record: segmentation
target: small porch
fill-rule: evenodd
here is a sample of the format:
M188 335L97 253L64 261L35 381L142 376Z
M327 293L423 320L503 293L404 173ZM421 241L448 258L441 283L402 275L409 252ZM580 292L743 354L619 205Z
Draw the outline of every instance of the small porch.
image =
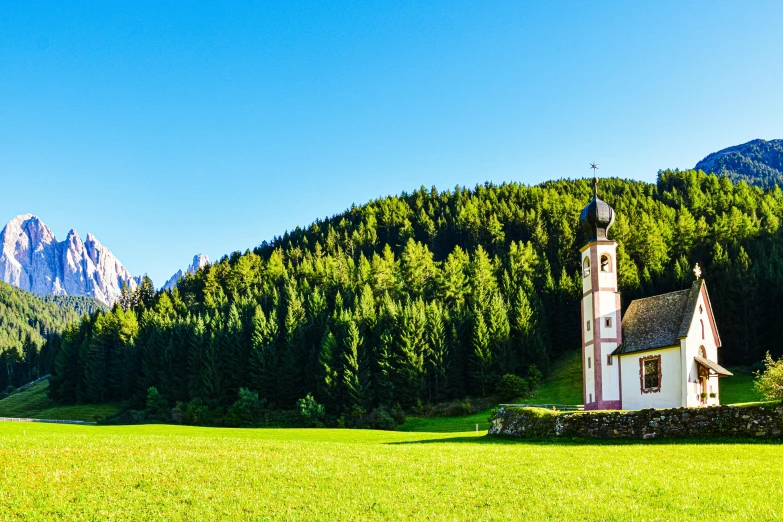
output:
M722 377L733 376L731 372L721 366L716 362L703 357L696 356L694 359L696 363L698 372L697 382L699 404L702 406L715 406L720 404L717 385L717 379ZM715 381L715 390L710 383Z

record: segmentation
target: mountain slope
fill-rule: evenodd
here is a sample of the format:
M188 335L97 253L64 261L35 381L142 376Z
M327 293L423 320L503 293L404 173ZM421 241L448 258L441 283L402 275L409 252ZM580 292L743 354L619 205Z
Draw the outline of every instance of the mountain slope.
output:
M588 180L559 180L531 187L516 183L441 191L423 189L375 200L264 243L252 252L231 254L179 282L177 292L158 292L139 305L86 321L62 341L52 382L53 397L64 402L130 400L142 407L146 390L153 385L171 404L196 400L210 408L228 408L237 400L240 387L252 389L269 402L288 409L309 393L335 417L345 416L346 423L379 406L399 403L404 407L494 393L498 377L510 372L531 379L534 365L546 375L551 360L581 346L579 301L582 293L578 251L587 238L579 226L579 213L593 196ZM662 171L656 184L617 179L602 179L598 192L618 213L609 238L618 241L618 277L624 305L637 298L689 287L695 262L703 267L722 340L721 364L749 364L759 360L768 349L777 357L783 344L783 332L776 326L783 311L783 190L767 191L695 171Z
M134 290L138 283L138 278L133 278L116 257L90 233L83 242L75 231L71 230L64 241L58 242L50 229L36 215L26 214L12 219L0 232L0 280L27 291L42 295L90 296L107 305L111 305L119 298L123 284Z
M743 180L750 184L759 186L763 188L770 188L776 185L783 187L783 140L768 140L757 139L737 146L729 147L709 155L695 165L695 169L719 175L726 175L734 182Z
M68 296L38 296L4 283L0 282L0 363L4 371L0 371L0 391L10 384L16 386L30 381L39 376L50 372L53 361L46 340L52 334L61 332L70 324L77 322L80 317L105 307L93 298Z

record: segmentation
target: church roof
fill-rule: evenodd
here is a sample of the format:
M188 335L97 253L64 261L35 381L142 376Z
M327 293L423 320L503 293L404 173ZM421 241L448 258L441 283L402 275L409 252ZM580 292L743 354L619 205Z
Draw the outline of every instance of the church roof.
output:
M698 279L689 290L682 290L632 301L622 319L622 343L612 354L618 355L679 345L679 339L687 336L702 289L706 292L703 279ZM716 344L720 347L720 341L715 330ZM708 296L706 300L708 310L710 306Z
M607 232L615 222L615 214L613 208L603 200L598 197L597 189L598 179L594 178L594 197L586 207L582 211L580 215L580 224L588 237L587 243L604 240L608 240Z

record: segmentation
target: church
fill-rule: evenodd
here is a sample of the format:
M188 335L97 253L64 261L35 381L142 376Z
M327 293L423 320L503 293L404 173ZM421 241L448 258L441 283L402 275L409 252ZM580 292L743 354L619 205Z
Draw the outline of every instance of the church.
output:
M607 234L615 219L614 209L598 197L595 178L593 199L581 213L580 222L589 239L581 249L582 287L581 315L584 410L597 410L690 407L720 405L718 378L733 375L717 363L721 342L715 322L707 288L697 264L695 271L696 279L691 288L632 301L621 318L621 299L617 283L616 242L608 238Z

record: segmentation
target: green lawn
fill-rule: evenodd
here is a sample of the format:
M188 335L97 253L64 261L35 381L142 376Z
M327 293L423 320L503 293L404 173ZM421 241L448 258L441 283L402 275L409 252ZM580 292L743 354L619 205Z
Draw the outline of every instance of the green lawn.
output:
M545 380L531 398L519 399L519 402L534 404L559 404L574 405L583 404L581 351L574 351L566 354L553 362L549 378Z
M437 432L441 433L452 432L463 432L476 431L476 424L481 432L486 432L489 427L489 420L491 409L470 415L457 417L436 417L432 418L420 417L409 417L404 424L397 429L401 431L426 432Z
M731 368L733 376L720 378L719 382L720 400L722 404L734 404L760 401L764 398L755 390L753 385L755 377L747 370L740 368Z
M576 405L582 403L582 380L580 352L572 352L565 355L554 362L549 378L545 380L536 392L531 397L519 399L513 402L533 404L567 404ZM479 413L461 417L439 417L433 418L411 417L398 429L402 431L429 432L446 432L475 431L477 423L480 431L486 431L489 426L489 419L492 407Z
M47 393L49 381L42 381L23 391L14 394L0 401L0 417L11 417L68 420L95 421L95 415L106 416L119 412L119 406L111 403L97 405L93 404L72 405L58 406L48 398Z
M520 442L466 433L451 434L363 431L359 430L226 429L155 425L133 426L75 426L0 422L0 512L3 520L345 520L353 519L444 520L774 520L783 516L783 445L767 443L639 443L607 444Z

